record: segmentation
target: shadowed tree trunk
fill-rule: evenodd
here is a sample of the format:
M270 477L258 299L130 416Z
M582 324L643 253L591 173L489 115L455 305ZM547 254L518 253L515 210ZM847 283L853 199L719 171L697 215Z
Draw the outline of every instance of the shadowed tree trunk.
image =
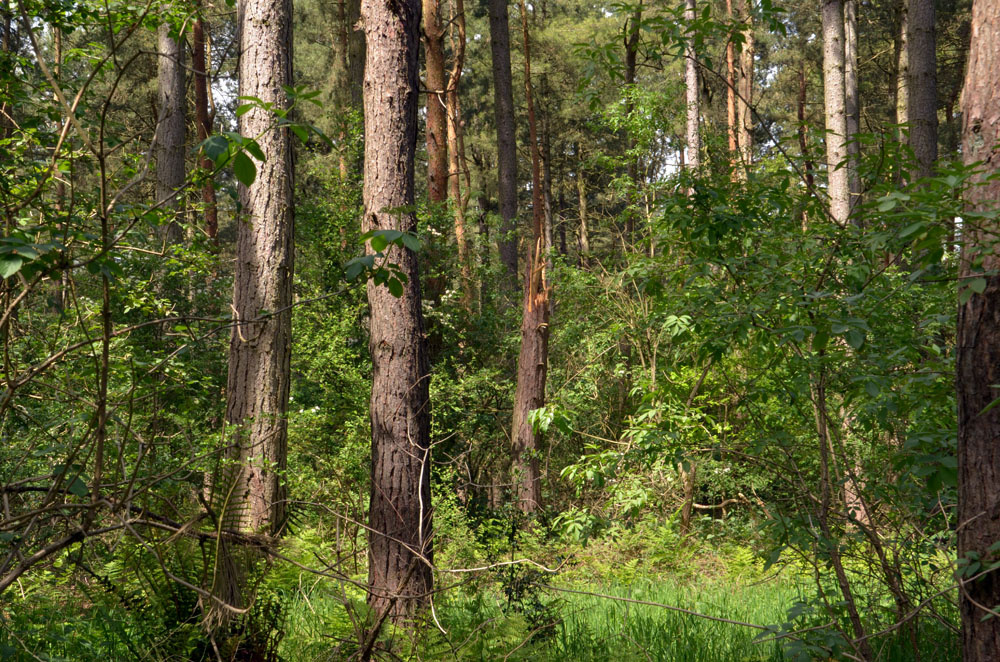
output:
M532 93L530 62L530 47L525 0L520 2L525 62L525 88L532 167L532 204L533 210L532 237L526 262L521 333L521 346L518 361L512 428L514 473L519 508L526 513L535 512L540 505L540 481L538 455L540 438L529 421L529 412L544 406L548 356L549 288L546 277L544 226L544 201L542 197L541 167L535 114Z
M222 513L225 528L247 534L280 535L284 528L287 508L283 476L287 455L287 409L290 381L293 232L293 165L289 130L276 127L273 113L254 107L239 118L240 134L255 137L267 160L256 163L257 176L249 186L239 186L243 213L237 225L233 304L235 321L230 338L226 417L230 437L220 481L213 484L213 499ZM254 96L281 109L289 107L284 85L291 85L291 0L242 0L238 9L240 44L240 96ZM212 584L212 594L231 605L244 608L249 597L244 595L246 566L254 562L251 550L240 560L240 551L222 543ZM209 619L224 621L229 615L219 611Z
M909 74L908 117L910 124L909 143L917 161L916 178L932 176L938 155L937 74L935 27L935 9L934 0L909 0L908 22Z
M373 365L371 404L372 457L369 520L369 603L378 614L388 613L394 621L403 621L428 602L433 580L430 564L432 535L431 527L429 369L421 308L421 295L417 256L411 250L392 245L386 252L386 261L397 265L407 277L401 296L393 296L387 288L369 282L367 291L370 310L370 349ZM386 3L379 0L363 0L361 11L367 43L367 56L364 79L365 145L363 230L416 231L416 216L411 209L414 202L414 161L417 127L420 0Z
M734 175L737 168L738 150L737 111L736 99L737 87L735 45L731 37L727 40L726 55L727 119L727 127L728 143L731 165ZM734 18L732 0L726 0L727 18L732 22Z
M900 0L899 7L899 23L895 42L896 54L896 95L895 122L899 125L906 124L909 120L908 114L909 102L909 43L908 15L910 0ZM906 142L905 135L900 128L899 137L900 142Z
M996 275L1000 265L996 244L999 228L992 218L981 227L972 222L961 226L964 242L960 267L960 283L981 273L987 284L981 294L972 293L967 302L959 307L956 344L958 415L958 559L968 559L976 553L984 569L999 558L994 545L1000 538L997 489L1000 466L1000 407L991 407L1000 394L996 386L1000 381L1000 276ZM962 100L963 120L963 157L966 165L984 161L987 175L996 175L1000 166L1000 66L1000 4L990 1L974 0L972 12L972 39ZM991 662L1000 658L1000 620L986 611L1000 605L1000 575L994 570L976 579L968 578L959 592L964 662ZM1000 198L1000 178L969 191L968 198L974 209L995 209ZM973 263L981 257L982 266Z
M203 18L199 15L194 24L192 53L194 81L196 125L199 142L203 141L212 133L213 115L209 107L209 85L208 76L209 64L207 54L207 39L206 28ZM218 226L218 219L214 181L209 177L202 186L202 201L204 205L204 224L206 234L213 240L217 238ZM200 168L211 171L215 168L212 160L202 155L199 162ZM199 1L198 8L202 7Z
M752 125L753 121L751 112L753 91L753 73L755 46L752 17L750 13L748 0L741 0L740 7L740 19L743 23L744 42L740 51L739 64L739 74L737 108L737 122L739 133L738 143L742 165L740 170L741 176L745 178L748 169L752 164Z
M584 160L580 145L576 142L575 149L577 157L577 164L576 181L578 201L579 226L578 235L578 264L582 267L587 267L590 250L588 223L588 210L586 190L586 182L584 170Z
M423 22L422 26L425 60L427 96L426 109L426 145L428 157L428 197L433 202L443 202L447 199L449 166L447 139L446 81L444 55L444 31L441 25L440 14L440 0L424 0L422 4Z
M700 114L699 93L699 78L697 68L697 54L694 48L694 36L690 34L685 44L686 125L686 137L687 167L694 171L699 170L701 145L699 127ZM696 0L686 0L684 16L690 30L695 18Z
M518 258L516 230L517 204L517 161L514 126L513 91L510 56L509 20L506 0L488 0L492 65L497 136L498 168L498 192L501 222L498 244L501 261L507 270L507 283L512 289L517 280Z
M847 148L848 154L850 206L852 212L860 201L861 191L861 183L858 171L860 155L860 146L857 141L857 136L860 130L860 107L858 95L858 70L857 0L845 0L844 6L845 44L845 103Z
M156 202L169 211L180 207L177 191L183 186L185 178L185 86L184 51L179 42L170 36L170 25L163 24L158 27L158 50L157 67L158 109L159 115L156 136ZM175 243L181 239L181 233L174 215L167 226L165 237L168 243Z
M466 34L464 4L463 0L454 0L453 13L450 20L453 62L446 95L447 109L447 126L448 186L454 209L454 229L458 253L460 277L460 288L462 292L462 304L466 311L471 311L474 298L472 278L472 263L467 234L466 220L465 216L470 186L467 176L464 197L462 189L462 181L467 172L464 160L463 130L459 89L464 63Z
M843 0L823 0L822 12L824 89L825 111L829 209L831 218L840 225L847 223L850 213L849 168L847 162L847 137L844 62L845 58L844 15Z

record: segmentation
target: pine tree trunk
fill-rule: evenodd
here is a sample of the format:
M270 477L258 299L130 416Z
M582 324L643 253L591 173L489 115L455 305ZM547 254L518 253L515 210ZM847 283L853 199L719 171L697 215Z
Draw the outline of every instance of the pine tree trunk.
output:
M517 280L518 256L516 229L517 205L517 159L514 127L513 88L510 59L510 44L507 2L503 0L488 0L493 80L495 100L495 117L497 133L498 173L498 192L501 222L498 244L500 258L507 271L507 280L512 289Z
M441 25L440 14L440 0L425 0L422 4L423 18L423 38L425 58L427 98L426 109L426 146L428 158L428 197L433 202L443 202L447 199L449 162L447 150L447 134L446 89L448 85L445 74L444 51L444 31Z
M155 192L156 202L166 210L177 210L180 206L181 196L178 192L185 180L185 83L184 50L178 42L169 36L170 25L163 24L158 27L158 52L157 65L158 109L159 115L156 136L156 183ZM181 232L175 218L171 218L166 230L165 237L168 243L175 243L181 239Z
M462 292L462 304L466 311L471 311L474 299L471 254L469 248L465 214L468 200L462 194L462 177L465 172L464 153L462 146L462 124L459 88L464 64L466 32L463 0L454 0L454 11L449 22L451 26L453 63L450 73L446 97L447 113L447 125L448 187L454 210L454 229L459 261L460 288ZM467 184L466 196L469 188Z
M737 107L736 103L737 83L735 45L731 37L727 40L726 55L727 118L727 129L729 154L734 176L737 169L738 150ZM726 0L727 17L732 23L734 18L732 0Z
M958 560L977 554L983 569L999 558L993 546L1000 538L1000 501L997 497L997 477L1000 473L1000 407L991 408L999 394L996 387L1000 380L1000 275L983 275L987 285L981 294L973 293L967 302L959 307L956 344L958 415ZM996 175L1000 166L1000 80L1000 55L996 52L1000 39L1000 3L974 0L972 12L972 39L962 100L963 122L963 157L966 164L985 162L987 170L984 175ZM994 570L977 579L967 578L958 594L962 619L963 662L990 662L1000 659L1000 619L986 612L1000 604L1000 576ZM964 241L960 266L960 282L967 283L972 275L995 273L1000 264L995 247L998 228L994 220L981 227L972 222L961 227ZM975 209L994 209L1000 197L1000 178L970 190L967 197ZM972 264L977 257L982 259L982 266Z
M538 457L540 438L529 421L529 412L544 406L544 401L548 359L549 315L549 289L545 267L544 210L538 137L532 92L530 66L530 48L525 1L521 0L521 8L525 63L525 91L528 116L530 149L532 162L532 180L533 230L525 272L521 344L518 362L512 426L513 444L513 460L518 506L525 513L535 512L540 506L540 475Z
M369 517L369 603L378 614L389 613L393 621L404 621L428 601L433 579L430 566L432 534L431 530L429 368L421 307L420 280L416 253L396 246L387 249L386 260L397 265L407 277L401 297L394 297L385 286L368 283L370 315L370 349L374 366L371 399L372 467ZM379 0L363 0L361 11L367 43L367 57L364 81L365 145L363 229L416 231L416 217L412 211L392 211L414 205L414 164L417 124L420 1L408 0L388 4Z
M858 93L858 43L857 0L845 0L844 6L845 42L845 103L847 148L848 154L850 205L852 212L860 201L861 191L861 183L858 171L860 155L860 146L856 139L860 129L860 107Z
M910 0L900 0L899 11L899 22L895 47L896 51L896 93L895 124L904 126L909 120L908 112L909 104L909 56L910 50L908 42L909 35L908 22L908 16ZM904 129L899 129L899 141L906 143Z
M737 121L739 133L738 143L742 165L740 172L744 179L748 169L752 164L752 135L753 121L751 112L753 91L753 72L755 45L752 18L750 14L747 0L741 0L740 18L744 25L744 43L740 52L739 63L739 75L737 109Z
M585 174L583 168L584 161L579 142L575 147L577 158L576 184L577 188L579 221L578 242L578 265L585 268L588 264L588 257L590 250L588 223L588 212Z
M192 62L194 77L196 122L199 142L204 141L212 132L212 115L209 110L208 91L209 85L208 74L209 66L206 47L207 41L206 26L200 15L195 21L193 31ZM204 224L206 234L213 240L217 239L218 227L218 217L214 181L210 178L204 182L202 189L202 201L204 205ZM210 171L215 167L212 160L202 155L198 163L202 169Z
M917 169L914 174L917 178L932 176L938 155L937 78L936 40L935 35L935 9L934 0L910 0L907 25L909 53L909 84L908 113L910 124L909 144L917 161Z
M843 225L847 223L850 213L849 168L847 162L847 137L844 63L845 49L843 0L822 0L824 91L826 128L826 142L828 182L828 193L830 200L830 216L836 223Z
M698 170L700 166L700 159L701 145L699 128L700 118L699 89L699 77L697 67L697 54L694 48L694 37L690 35L685 44L686 127L686 139L687 167L694 171ZM686 0L684 18L690 30L695 18L696 0Z
M257 176L251 185L239 187L244 216L238 221L233 308L238 321L231 334L226 421L233 426L236 472L234 498L228 513L233 528L245 532L280 534L285 523L285 489L280 475L286 464L287 412L290 376L292 280L293 260L293 163L289 130L275 127L273 114L255 107L238 118L241 136L255 136L267 160L257 163ZM283 86L291 85L291 0L244 0L240 6L240 96L254 96L281 109L289 105Z

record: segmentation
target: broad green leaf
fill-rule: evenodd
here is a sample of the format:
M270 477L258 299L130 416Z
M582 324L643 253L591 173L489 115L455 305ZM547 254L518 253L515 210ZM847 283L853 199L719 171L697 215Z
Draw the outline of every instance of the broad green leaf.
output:
M23 260L21 256L13 254L8 254L4 255L0 255L0 278L6 279L15 274L20 270L23 264Z
M233 165L234 173L238 181L246 186L250 186L254 181L256 177L257 171L256 167L252 160L243 152L237 152L233 159Z

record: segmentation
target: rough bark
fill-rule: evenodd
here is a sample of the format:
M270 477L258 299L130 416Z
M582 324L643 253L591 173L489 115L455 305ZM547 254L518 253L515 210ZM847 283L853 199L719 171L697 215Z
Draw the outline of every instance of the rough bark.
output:
M958 554L960 560L977 553L984 568L999 556L989 549L1000 537L1000 500L997 495L1000 473L1000 406L985 411L1000 396L995 385L1000 383L1000 276L993 275L1000 266L1000 254L996 246L998 227L994 221L982 227L969 223L962 226L964 238L960 268L961 283L981 273L987 284L982 294L973 293L967 302L959 307L956 344L958 415ZM963 120L963 157L967 165L983 161L986 175L996 174L1000 165L1000 82L1000 3L975 0L972 11L972 39L962 100ZM959 593L964 662L985 662L1000 659L1000 620L986 611L1000 605L1000 575L994 570L977 579L967 578ZM968 197L974 209L995 209L1000 198L1000 180L995 179L970 191Z
M731 165L735 173L737 164L738 152L737 109L736 103L737 85L735 45L731 37L727 42L726 55L727 119L727 127L728 143ZM732 0L726 0L727 17L732 22L734 17Z
M546 275L544 247L544 216L539 146L532 91L530 65L530 48L525 1L520 2L525 62L525 88L532 167L532 202L533 210L532 237L526 262L521 333L521 345L518 362L512 426L513 442L513 460L518 506L525 513L535 512L540 504L540 476L537 452L540 444L540 438L529 421L529 412L543 406L547 371L549 327L549 288Z
M857 138L860 128L860 107L858 93L858 37L857 0L844 0L845 46L845 98L846 132L848 156L850 201L852 212L860 201L861 191L861 183L858 171L860 148Z
M416 253L394 245L387 251L386 260L397 265L407 277L401 297L394 297L386 287L369 282L370 346L373 364L371 403L372 456L369 519L369 603L378 614L388 613L394 621L405 620L428 601L433 580L430 566L431 542L429 367L421 308L420 280ZM365 144L363 229L416 231L415 213L388 211L414 205L414 160L417 130L419 25L420 1L414 0L387 3L376 0L362 0L361 14L367 42L367 56L364 80Z
M192 36L193 40L192 51L195 99L196 128L199 142L203 141L212 133L213 115L209 107L209 90L206 25L200 14L194 24ZM213 240L217 238L218 228L218 217L214 181L208 177L202 187L202 202L204 206L204 225L206 234ZM199 166L206 171L214 170L214 162L203 154L199 160Z
M747 0L741 0L740 13L740 19L743 23L744 42L740 52L739 63L739 74L737 108L737 123L739 132L738 143L742 165L741 174L745 177L747 170L752 164L752 149L753 145L752 136L753 121L752 117L753 73L755 43L752 18Z
M830 216L836 223L843 225L847 223L850 213L849 169L848 165L844 62L845 57L844 16L844 0L823 0L822 12L824 89L829 207Z
M257 176L251 185L239 187L244 215L238 223L233 308L238 321L231 335L226 422L234 426L239 468L236 480L233 527L242 531L280 534L285 522L284 488L279 475L286 463L286 417L290 378L292 278L293 260L293 164L289 130L275 127L273 114L256 107L240 116L240 135L255 136L267 160L257 164ZM240 64L240 95L257 97L280 108L289 106L283 86L291 85L291 0L244 0L239 9L241 53Z
M896 108L895 121L897 125L905 125L909 120L908 114L909 100L909 50L908 38L909 34L908 23L908 15L910 0L900 0L899 15L899 22L895 47L896 51ZM906 142L905 135L902 128L899 129L900 142Z
M494 90L498 161L498 192L501 222L498 245L501 262L506 266L508 285L513 286L517 279L518 262L516 230L517 204L517 163L513 101L513 88L510 59L510 44L507 2L503 0L488 0L493 81Z
M590 250L588 223L588 210L586 188L586 180L583 166L584 162L579 143L577 143L575 149L578 161L576 176L576 181L578 201L579 222L578 239L578 264L582 267L587 267Z
M466 311L471 311L474 298L472 278L472 265L465 218L470 187L467 176L464 197L462 190L462 179L467 171L464 160L463 130L459 89L464 64L466 32L463 0L454 0L453 6L454 10L450 20L453 62L446 94L447 120L448 191L453 203L454 219L454 230L458 252L460 285L462 293L462 304Z
M805 111L807 94L807 88L804 64L800 68L798 74L799 83L797 105L798 135L800 153L804 161L805 175L805 182L809 191L813 190L814 184L814 172L815 168L813 162L810 157L810 152L808 144L808 128L806 122L806 115Z
M699 170L701 145L699 127L700 114L699 91L699 79L697 67L697 53L695 52L693 35L689 35L685 43L686 128L686 137L687 167L694 171ZM684 17L689 26L695 21L696 0L686 0Z
M918 164L914 173L917 178L932 176L938 155L937 80L936 68L935 7L934 0L910 0L907 24L909 55L909 95L908 99L909 143Z
M440 0L425 0L422 4L423 20L422 30L425 56L425 82L427 90L426 115L426 146L428 158L428 197L433 202L443 202L447 199L448 187L449 161L447 147L447 117L446 102L448 83L445 76L444 39L445 32L441 25L440 12Z
M170 37L170 25L162 24L158 29L157 87L158 97L158 123L156 135L156 179L155 194L156 202L169 211L178 209L180 197L177 192L183 186L185 178L185 83L184 50L178 41ZM176 220L172 218L167 226L165 237L170 244L179 241L181 235Z

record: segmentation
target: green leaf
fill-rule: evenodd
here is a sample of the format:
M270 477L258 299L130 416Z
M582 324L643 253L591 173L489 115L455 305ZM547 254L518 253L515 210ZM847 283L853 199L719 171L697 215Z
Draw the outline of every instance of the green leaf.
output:
M244 149L261 162L266 162L266 157L259 145L255 140L246 140L243 145Z
M228 156L229 148L229 142L224 136L216 134L211 136L202 143L202 151L208 158L215 162L216 166L221 166L223 159Z
M243 152L239 152L234 155L233 163L234 174L239 181L246 186L250 186L254 181L256 177L257 171L256 167L252 160Z
M300 125L296 124L290 124L289 127L292 132L304 143L308 141L308 137L309 133L305 128Z
M414 252L420 251L422 244L419 238L415 235L411 233L402 234L401 241L405 247Z
M67 488L69 492L78 497L85 497L88 493L88 488L85 482L81 478L80 476L76 476Z
M902 239L914 234L919 231L923 229L925 225L924 221L919 221L910 225L900 232L899 237Z
M0 256L0 278L6 279L15 274L20 270L23 264L23 260L21 256L12 254L8 254Z
M258 105L254 103L246 103L248 104L243 104L237 107L236 112L235 110L236 117L240 117Z
M402 296L404 289L403 284L400 280L396 279L391 279L387 281L387 286L390 292L394 297L398 297Z
M388 241L384 235L380 233L373 236L370 241L371 246L374 251L379 252L383 251L388 245Z
M846 334L845 338L849 345L856 350L861 348L865 341L865 333L856 329L851 329Z
M982 277L978 277L969 281L968 286L969 289L978 294L981 294L985 291L987 283L986 279Z

